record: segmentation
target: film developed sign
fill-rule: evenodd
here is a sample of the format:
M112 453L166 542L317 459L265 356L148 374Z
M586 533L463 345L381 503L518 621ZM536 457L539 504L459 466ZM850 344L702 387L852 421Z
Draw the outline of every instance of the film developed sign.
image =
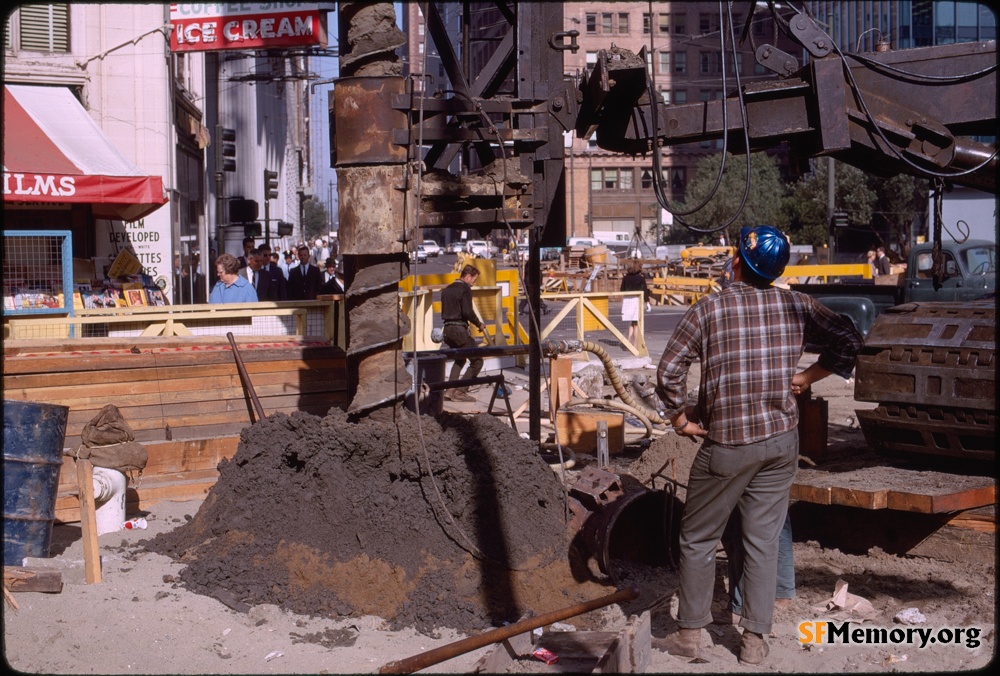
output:
M180 52L280 48L318 45L326 47L327 42L326 19L327 11L317 3L174 3L170 4L171 51Z

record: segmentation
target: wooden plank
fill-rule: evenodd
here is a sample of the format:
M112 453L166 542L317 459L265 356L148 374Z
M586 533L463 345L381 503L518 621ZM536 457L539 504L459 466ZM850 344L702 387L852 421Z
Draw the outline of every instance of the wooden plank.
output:
M904 511L927 513L938 513L953 512L995 504L996 500L996 487L993 483L989 485L946 494L922 494L893 490L888 493L888 508Z
M645 673L650 666L651 656L651 630L650 613L648 609L639 616L630 615L625 627L611 644L592 672L596 673Z
M63 584L61 571L56 570L34 569L17 566L4 566L4 585L7 590L19 592L37 592L58 593L62 591Z
M11 356L5 352L4 359L5 375L55 372L96 371L114 368L127 370L185 366L194 362L202 364L233 364L234 358L230 348L202 347L198 349L189 348L182 351L142 351L134 353L127 349L84 354L62 354L30 356ZM343 349L336 347L302 347L294 346L281 349L257 349L241 347L241 354L249 370L251 363L294 360L302 362L301 368L310 368L315 361L346 359Z
M169 368L171 378L176 379L210 377L228 374L236 370L234 359L226 363L209 364L199 363L121 370L110 365L98 378L102 384L111 383L133 382L137 380L154 380L160 378L163 368ZM295 372L305 376L330 370L343 370L346 364L344 358L333 358L312 361L308 363L302 360L266 361L246 364L248 374L272 374L284 372ZM53 373L25 373L23 374L4 374L4 389L26 389L52 387ZM95 376L92 371L80 372L63 372L59 380L62 386L91 385L95 382Z
M102 581L101 567L96 520L96 507L94 495L92 465L88 459L77 460L77 467L79 487L79 508L85 567L85 575L87 584L96 584Z
M865 490L846 487L835 486L830 489L830 504L869 509L884 509L888 507L889 489L871 490Z
M5 387L4 392L7 398L26 400L30 398L48 400L56 397L67 406L82 406L92 401L99 400L112 404L111 398L117 397L121 402L127 397L130 404L136 405L166 401L212 400L219 393L242 391L242 384L235 368L232 373L213 377L172 378L163 373L159 379L109 383L95 381L88 385L70 386L57 386L54 382L52 387L23 390ZM313 371L306 373L292 371L275 374L265 379L251 379L259 396L287 393L292 390L300 392L336 389L346 389L346 378L330 378L341 373L336 371Z
M794 501L800 501L823 505L828 505L832 504L832 487L813 486L796 482L792 486L790 490L790 499Z

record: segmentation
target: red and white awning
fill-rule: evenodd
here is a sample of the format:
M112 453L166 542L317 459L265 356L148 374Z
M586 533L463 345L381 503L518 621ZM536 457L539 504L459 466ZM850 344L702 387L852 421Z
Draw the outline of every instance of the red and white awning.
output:
M167 202L161 177L147 175L121 153L67 88L19 85L4 85L3 136L4 204L91 204L96 217L133 221L148 215Z

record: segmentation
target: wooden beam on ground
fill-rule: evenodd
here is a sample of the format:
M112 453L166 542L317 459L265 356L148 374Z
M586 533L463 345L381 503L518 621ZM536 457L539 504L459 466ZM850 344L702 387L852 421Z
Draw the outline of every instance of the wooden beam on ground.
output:
M34 569L16 566L4 566L4 586L11 591L24 592L34 592L57 593L61 592L63 587L62 572L57 570L46 570Z

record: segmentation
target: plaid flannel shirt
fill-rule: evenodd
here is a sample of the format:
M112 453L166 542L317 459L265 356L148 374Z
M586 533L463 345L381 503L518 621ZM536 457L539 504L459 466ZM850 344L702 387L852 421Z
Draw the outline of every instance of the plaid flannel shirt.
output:
M728 288L701 298L683 316L659 362L657 372L657 393L666 405L667 417L674 418L685 407L687 375L691 364L697 358L701 363L701 382L698 393L697 412L710 440L725 445L741 445L756 442L795 428L798 422L798 409L791 388L791 382L807 342L821 346L818 364L843 378L849 378L864 340L849 322L805 294L775 287L760 289L738 281Z

